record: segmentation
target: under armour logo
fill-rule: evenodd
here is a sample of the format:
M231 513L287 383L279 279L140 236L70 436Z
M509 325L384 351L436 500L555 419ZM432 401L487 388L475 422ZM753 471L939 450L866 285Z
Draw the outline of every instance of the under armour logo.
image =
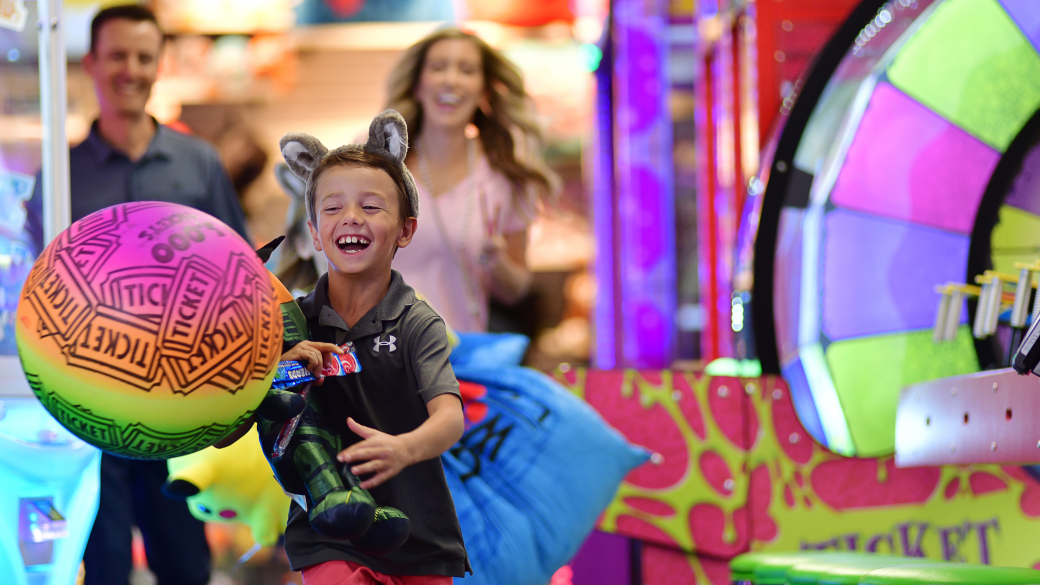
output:
M396 349L395 341L396 343L396 337L392 335L389 336L389 341L381 341L378 336L375 338L374 343L373 349L374 353L379 353L381 347L387 347L389 353L393 353Z

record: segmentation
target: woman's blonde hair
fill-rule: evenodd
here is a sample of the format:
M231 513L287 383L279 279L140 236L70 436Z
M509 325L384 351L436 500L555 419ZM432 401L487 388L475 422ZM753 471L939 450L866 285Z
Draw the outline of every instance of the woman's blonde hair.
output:
M414 144L424 128L422 107L415 95L429 49L439 41L451 39L463 39L471 42L480 50L488 108L479 108L475 111L472 123L477 127L482 146L492 169L502 174L513 186L514 198L526 204L533 204L537 198L543 203L552 203L558 192L559 179L545 164L543 156L544 140L542 132L535 119L531 99L525 90L521 71L518 67L476 35L454 28L445 28L432 33L407 49L390 74L387 107L397 110L405 119ZM517 140L522 144L521 157L517 156Z

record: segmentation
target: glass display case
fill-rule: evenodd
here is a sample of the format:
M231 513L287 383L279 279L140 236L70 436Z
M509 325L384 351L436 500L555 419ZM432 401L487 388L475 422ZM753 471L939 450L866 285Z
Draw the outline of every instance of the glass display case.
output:
M20 291L34 260L29 238L25 232L25 203L31 196L41 162L43 128L40 112L40 87L37 28L31 24L37 20L37 3L26 3L23 26L20 31L16 20L10 18L0 30L0 141L0 395L28 394L29 390L18 364L14 333L14 318Z

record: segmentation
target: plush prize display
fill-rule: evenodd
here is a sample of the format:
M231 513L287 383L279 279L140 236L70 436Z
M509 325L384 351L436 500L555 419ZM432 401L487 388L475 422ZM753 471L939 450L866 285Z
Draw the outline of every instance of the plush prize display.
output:
M252 433L224 449L210 448L182 457L168 460L169 477L163 489L165 495L178 499L186 499L190 511L198 519L206 522L243 523L249 526L255 543L264 546L274 545L284 531L290 500L272 475L256 436Z
M282 348L282 319L266 270L249 244L219 220L192 208L166 202L136 202L107 207L76 222L49 244L34 264L23 289L16 315L17 348L30 386L47 410L74 435L108 452L132 458L161 459L189 454L215 443L250 417L267 392Z

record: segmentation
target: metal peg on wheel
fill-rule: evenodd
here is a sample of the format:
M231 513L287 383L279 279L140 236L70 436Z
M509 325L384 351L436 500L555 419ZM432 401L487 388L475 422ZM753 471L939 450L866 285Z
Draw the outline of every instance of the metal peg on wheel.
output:
M988 300L992 292L992 287L989 281L981 283L981 288L976 307L975 317L972 331L974 338L981 339L987 336L986 329L986 308L988 305Z
M946 321L948 316L951 299L953 292L949 285L945 285L936 287L935 291L941 295L933 328L933 343L940 343L945 340L946 328Z
M990 282L990 293L986 300L985 313L984 333L987 337L996 333L1002 306L1003 288L1003 279L998 274L992 274Z

